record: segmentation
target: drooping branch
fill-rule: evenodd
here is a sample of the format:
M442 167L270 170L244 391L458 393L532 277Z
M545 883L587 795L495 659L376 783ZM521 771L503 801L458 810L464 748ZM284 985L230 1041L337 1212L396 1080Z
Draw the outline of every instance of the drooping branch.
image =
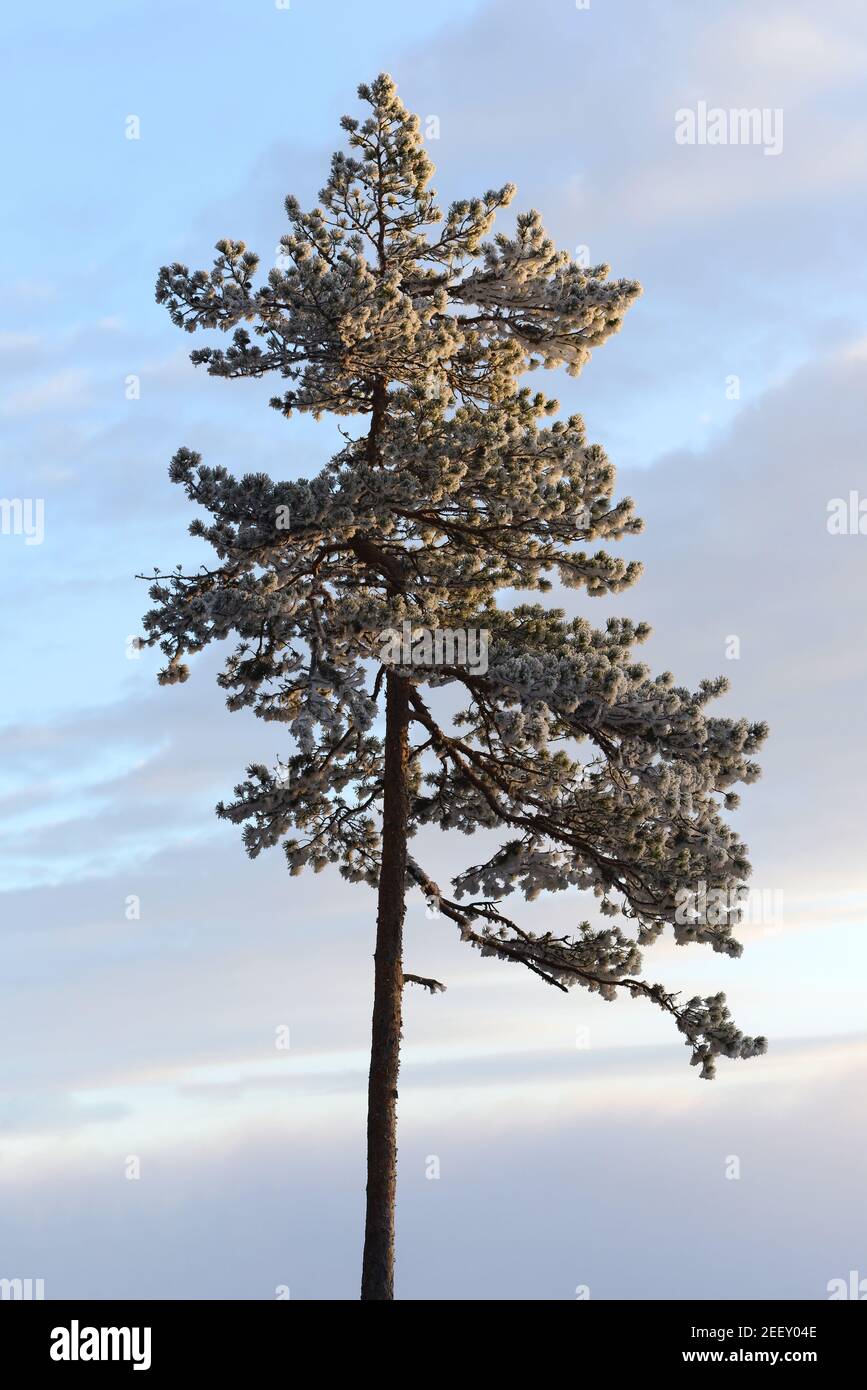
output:
M700 1066L703 1080L715 1077L716 1056L748 1058L766 1053L767 1038L744 1036L731 1018L724 993L702 998L697 996L681 1003L678 994L624 972L640 964L640 956L634 944L626 942L615 929L593 935L588 928L582 938L555 937L550 933L539 936L524 931L502 913L495 903L481 902L461 905L446 897L413 857L408 860L408 874L429 900L436 902L439 912L459 925L461 937L485 954L522 965L564 992L577 983L611 1001L621 989L634 998L647 998L673 1017L691 1050L691 1065ZM491 925L476 932L473 923L480 918ZM595 956L595 966L587 963Z

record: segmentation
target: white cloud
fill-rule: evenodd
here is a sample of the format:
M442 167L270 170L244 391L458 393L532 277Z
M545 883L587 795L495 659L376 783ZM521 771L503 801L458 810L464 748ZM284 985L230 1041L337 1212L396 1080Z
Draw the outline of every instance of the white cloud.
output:
M9 393L0 407L0 413L8 417L33 417L74 407L79 408L88 401L91 378L88 370L72 367L64 367L38 382Z

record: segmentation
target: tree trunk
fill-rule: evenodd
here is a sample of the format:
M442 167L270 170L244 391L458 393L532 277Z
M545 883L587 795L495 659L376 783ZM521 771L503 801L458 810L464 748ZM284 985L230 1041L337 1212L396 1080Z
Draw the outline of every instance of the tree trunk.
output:
M387 680L383 805L382 863L379 882L371 1056L368 1095L367 1146L367 1198L361 1298L365 1300L393 1300L394 1238L397 1150L397 1098L403 981L402 954L407 846L408 794L407 785L409 708L407 679L388 671Z

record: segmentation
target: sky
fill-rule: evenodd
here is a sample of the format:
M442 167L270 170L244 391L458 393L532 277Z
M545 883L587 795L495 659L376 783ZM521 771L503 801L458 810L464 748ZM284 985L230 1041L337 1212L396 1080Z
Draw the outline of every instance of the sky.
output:
M0 1278L44 1278L46 1297L357 1298L364 1198L364 1117L372 980L374 895L331 874L290 879L279 852L247 860L237 830L212 814L251 762L285 753L277 727L226 711L211 653L200 657L186 686L156 687L157 654L132 648L148 599L138 574L206 557L185 531L193 513L166 470L180 444L233 471L312 476L335 449L335 428L268 410L270 386L203 376L152 291L160 264L209 265L218 237L244 239L270 265L285 227L285 193L313 206L358 84L387 69L422 120L442 202L515 181L513 212L536 206L558 245L644 284L644 296L576 381L555 372L545 383L618 464L618 493L635 497L647 530L615 550L646 565L638 586L612 599L563 598L570 612L648 620L655 630L641 657L687 684L725 673L733 686L717 710L770 723L761 781L745 790L737 823L750 847L759 910L737 961L663 940L647 954L644 973L690 995L724 989L741 1028L770 1036L767 1057L721 1065L714 1083L700 1082L671 1023L644 1003L559 993L469 949L413 895L408 902L406 968L447 983L445 996L408 991L400 1101L397 1296L428 1299L826 1298L829 1280L867 1271L863 1194L867 768L863 714L867 540L856 525L866 472L867 12L842 0L709 4L617 0L361 5L341 0L49 4L5 16L6 47L17 55L3 89L5 253L0 294L0 497L44 504L41 544L5 523L0 538L2 667L0 787ZM679 144L677 112L763 110L776 141ZM576 893L527 908L527 920L568 928L589 912ZM436 836L424 856L441 882L465 865L467 846ZM856 520L844 535L829 532L829 505L854 493Z

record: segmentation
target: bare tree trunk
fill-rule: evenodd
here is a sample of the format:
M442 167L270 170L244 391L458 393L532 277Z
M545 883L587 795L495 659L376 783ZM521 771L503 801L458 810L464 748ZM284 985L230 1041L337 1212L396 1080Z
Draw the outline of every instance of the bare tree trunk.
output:
M403 981L402 954L407 848L408 793L407 788L409 707L407 680L389 671L387 681L383 806L382 862L379 883L371 1057L369 1077L367 1136L367 1198L361 1300L393 1300L394 1238L397 1150L397 1098Z

